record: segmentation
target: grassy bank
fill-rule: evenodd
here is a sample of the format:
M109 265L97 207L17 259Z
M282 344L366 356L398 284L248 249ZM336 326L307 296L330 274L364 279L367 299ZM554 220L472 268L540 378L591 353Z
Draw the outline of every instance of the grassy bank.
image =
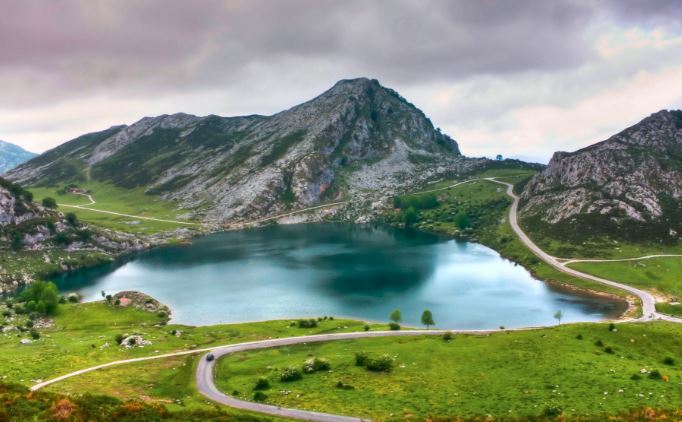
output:
M595 416L625 412L631 409L647 407L673 409L682 408L682 353L682 326L657 322L653 324L620 324L614 332L605 324L581 324L524 332L501 332L488 336L456 335L448 342L439 337L385 338L312 344L241 353L220 359L216 382L222 390L252 400L257 380L263 376L271 386L263 390L268 404L382 419L392 419L469 416L515 417L522 420L532 416L564 414L568 416ZM284 368L299 367L310 357L327 358L331 365L331 369L305 375L299 381L281 382L280 376ZM373 372L356 365L355 356L359 351L374 356L389 355L394 367L388 372ZM673 358L674 366L664 363L668 357ZM662 379L650 374L658 370Z
M29 189L34 195L35 201L40 201L46 197L52 197L60 204L86 206L93 209L166 220L178 220L180 215L187 213L187 210L178 209L176 204L164 200L157 196L146 194L142 188L130 189L122 189L108 184L93 182L87 182L77 186L90 192L96 201L95 205L89 205L89 199L82 195L64 193L64 186L54 187L33 187ZM74 212L82 221L121 231L143 234L151 234L188 226L170 222L162 222L131 218L63 206L60 211L67 212Z
M304 329L289 325L291 321L276 321L196 327L165 324L165 317L152 313L108 305L103 302L59 305L58 312L51 322L51 327L39 329L40 338L28 344L21 344L21 339L31 339L28 331L22 332L15 328L0 334L0 371L4 381L30 385L37 380L45 380L73 371L112 361L197 348L277 337L283 337L330 332L363 330L364 322L343 320L321 321L317 327ZM116 343L116 336L127 334L138 334L152 343L148 346L127 348ZM17 322L23 320L11 311L4 318L4 327L15 327Z

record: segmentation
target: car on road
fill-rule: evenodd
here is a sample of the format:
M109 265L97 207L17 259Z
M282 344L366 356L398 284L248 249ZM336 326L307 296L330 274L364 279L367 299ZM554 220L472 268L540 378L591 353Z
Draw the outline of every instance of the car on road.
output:
M209 353L206 357L206 360L209 362L213 361L215 358L215 356L214 355Z

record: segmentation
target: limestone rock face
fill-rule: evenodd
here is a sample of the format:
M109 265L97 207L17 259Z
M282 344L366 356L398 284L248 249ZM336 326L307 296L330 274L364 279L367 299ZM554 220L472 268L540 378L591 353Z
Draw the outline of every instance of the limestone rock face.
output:
M523 191L521 213L522 217L537 217L548 223L558 223L578 216L596 214L609 217L612 222L634 221L642 224L675 217L668 214L677 207L682 196L682 111L669 111L663 110L648 117L637 124L604 141L572 153L556 152L545 170L537 174L528 182Z
M298 209L379 190L408 187L440 175L469 171L477 161L463 158L455 141L438 130L422 112L394 91L381 85L375 80L360 78L340 81L327 91L312 100L271 116L256 115L226 118L212 115L203 117L181 114L147 117L129 126L117 126L101 132L84 135L40 156L8 173L9 179L28 185L54 184L94 180L112 183L123 188L143 187L147 192L177 202L180 207L194 210L194 217L215 221L236 220L274 215L290 209Z

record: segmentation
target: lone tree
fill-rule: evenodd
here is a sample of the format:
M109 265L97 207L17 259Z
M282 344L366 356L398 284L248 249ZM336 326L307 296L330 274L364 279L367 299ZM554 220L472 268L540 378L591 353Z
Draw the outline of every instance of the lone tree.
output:
M390 315L390 320L396 323L398 323L402 322L402 315L400 310L399 309L395 309Z
M557 319L559 325L561 322L562 317L563 319L563 315L561 311L559 310L554 314L554 318Z
M42 200L42 205L46 208L53 209L57 208L57 203L55 199L51 197L47 197Z
M426 310L422 313L421 320L422 324L426 326L428 330L430 326L435 325L435 324L432 313L430 310Z

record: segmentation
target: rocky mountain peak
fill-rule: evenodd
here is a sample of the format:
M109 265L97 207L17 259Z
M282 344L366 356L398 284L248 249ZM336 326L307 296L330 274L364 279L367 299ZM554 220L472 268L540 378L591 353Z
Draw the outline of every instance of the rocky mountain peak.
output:
M534 176L526 186L522 195L523 203L521 214L527 218L534 218L550 224L572 221L578 225L576 218L598 223L607 231L609 226L623 224L629 221L644 224L661 223L660 233L672 232L663 226L668 225L670 230L678 216L670 216L676 213L682 199L682 111L661 110L604 141L571 153L561 152L555 153L545 170Z
M81 136L43 155L10 173L10 179L29 185L80 183L92 179L125 188L144 187L148 193L179 202L182 207L201 210L210 219L230 219L265 215L287 209L311 206L326 200L339 200L353 193L389 190L443 173L461 170L466 163L461 157L455 141L435 128L425 114L393 90L372 79L357 78L340 81L320 95L304 103L270 116L221 117L213 115L201 117L183 113L144 118L129 126L117 126L104 131Z

